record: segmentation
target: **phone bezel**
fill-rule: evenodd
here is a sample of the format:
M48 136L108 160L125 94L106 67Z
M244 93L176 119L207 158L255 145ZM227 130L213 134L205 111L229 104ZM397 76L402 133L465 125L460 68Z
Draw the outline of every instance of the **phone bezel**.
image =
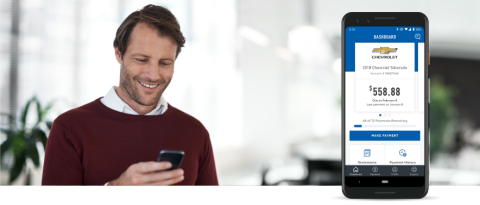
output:
M419 180L424 180L424 185L420 187L348 187L345 183L345 101L345 31L347 27L352 26L421 26L424 28L425 50L424 48L425 56L425 80L424 104L425 123L424 136L429 136L428 128L429 124L429 76L428 72L429 56L429 37L428 18L423 13L417 12L352 12L344 15L342 22L342 35L341 39L342 43L342 86L342 135L342 191L345 196L349 198L423 198L428 193L429 185L429 137L424 137L425 155L425 177L419 177ZM386 19L377 19L374 17L395 17ZM361 21L359 23L355 22L357 18ZM366 22L369 18L369 23Z

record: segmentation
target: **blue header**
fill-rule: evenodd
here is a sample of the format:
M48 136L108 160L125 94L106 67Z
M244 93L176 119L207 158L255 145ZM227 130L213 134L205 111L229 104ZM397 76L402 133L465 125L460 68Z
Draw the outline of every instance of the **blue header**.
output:
M415 43L415 72L418 72L418 43L424 43L424 28L420 26L351 26L346 28L345 33L345 72L355 72L355 43L360 42L372 43L383 42L408 43Z

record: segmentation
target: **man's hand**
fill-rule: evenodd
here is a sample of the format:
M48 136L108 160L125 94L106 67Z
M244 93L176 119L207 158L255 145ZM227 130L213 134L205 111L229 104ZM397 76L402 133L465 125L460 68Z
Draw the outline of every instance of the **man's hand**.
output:
M142 162L132 165L117 179L108 183L108 185L145 185L149 186L154 185L169 185L177 183L184 179L184 171L181 169L177 169L169 171L162 171L168 169L172 166L170 162L155 162Z

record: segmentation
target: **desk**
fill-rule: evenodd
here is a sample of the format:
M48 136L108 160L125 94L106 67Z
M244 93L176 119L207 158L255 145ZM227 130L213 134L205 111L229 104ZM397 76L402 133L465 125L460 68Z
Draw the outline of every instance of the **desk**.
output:
M343 196L340 186L247 186L191 187L102 187L61 187L21 187L1 186L0 190L3 204L83 204L107 204L219 204L223 205L237 204L241 205L260 204L281 204L292 205L315 204L352 204L356 205L367 204L398 204L407 205L418 204L449 205L480 204L479 198L480 186L431 186L428 195L422 199L396 200L368 200L364 199L356 200L348 199Z
M377 199L373 200L367 199L349 199L343 196L340 186L306 186L284 187L280 186L272 187L255 187L248 186L244 187L218 187L213 195L222 197L219 200L215 199L215 204L289 204L293 205L314 204L323 204L327 205L334 204L351 204L358 205L365 204L369 205L376 204L388 205L393 204L412 205L416 204L449 205L480 204L479 193L480 195L480 186L431 186L428 195L422 199L391 200L383 199L381 200Z

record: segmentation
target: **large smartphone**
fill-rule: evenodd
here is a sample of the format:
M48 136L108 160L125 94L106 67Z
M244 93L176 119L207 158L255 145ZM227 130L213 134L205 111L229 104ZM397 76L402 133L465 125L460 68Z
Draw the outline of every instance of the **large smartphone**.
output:
M169 161L172 165L172 167L167 170L172 170L177 169L179 168L183 160L184 154L184 152L180 150L161 150L159 155L157 159L158 162L165 161Z
M374 12L348 13L342 19L342 176L342 189L345 196L349 198L422 198L427 194L429 185L429 117L429 85L428 70L429 60L428 19L424 14L416 12L402 12L396 13Z

